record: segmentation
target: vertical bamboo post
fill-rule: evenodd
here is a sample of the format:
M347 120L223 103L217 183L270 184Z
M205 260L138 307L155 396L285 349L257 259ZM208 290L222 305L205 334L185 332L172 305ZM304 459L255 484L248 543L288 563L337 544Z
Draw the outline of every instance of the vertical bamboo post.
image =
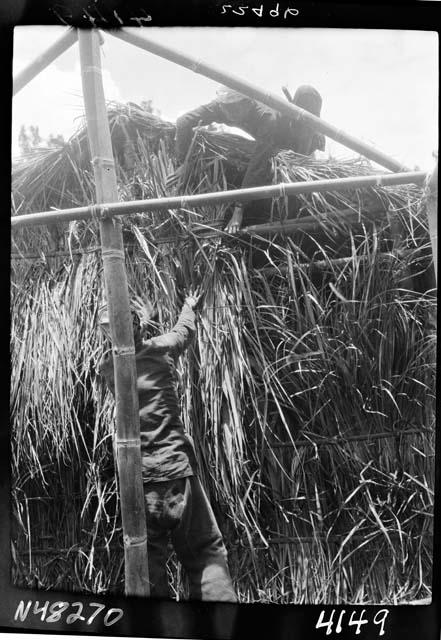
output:
M388 208L387 214L390 230L390 234L392 242L392 252L397 255L405 249L405 240L407 232L402 220L397 212ZM407 265L403 271L402 277L400 283L401 287L406 288L410 290L414 290L414 284L411 271Z
M435 278L437 282L437 268L438 264L437 259L437 198L438 176L438 163L433 172L426 182L426 207L428 219L430 237L431 239L434 266Z
M100 230L105 285L112 339L115 382L117 439L117 454L125 559L125 595L149 596L147 553L147 538L141 468L140 437L134 341L124 257L121 223L114 219L101 219ZM118 200L116 176L102 78L99 37L95 30L78 30L83 91L91 158L94 171L97 204Z

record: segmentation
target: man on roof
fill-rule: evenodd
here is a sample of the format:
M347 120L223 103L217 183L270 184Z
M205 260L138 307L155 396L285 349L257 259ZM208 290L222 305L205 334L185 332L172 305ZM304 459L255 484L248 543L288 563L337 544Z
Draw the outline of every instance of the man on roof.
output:
M177 322L169 332L157 335L159 326L152 306L135 299L131 301L134 334L140 426L142 466L148 539L147 544L151 597L169 597L167 573L168 543L170 539L175 551L189 578L191 599L236 602L236 597L229 572L225 546L211 507L197 475L197 466L193 443L186 433L181 419L177 389L176 362L192 341L196 330L194 309L198 301L198 295L189 295L186 299ZM114 395L114 371L111 353L106 353L101 361L100 372ZM100 326L107 338L111 339L107 307L103 305L99 313Z
M325 150L325 139L322 134L313 132L305 123L299 123L260 103L227 88L221 88L214 100L179 117L176 123L176 150L178 162L182 164L185 160L192 139L194 127L206 125L216 122L239 128L250 135L257 141L242 182L242 188L268 185L272 182L271 159L280 149L290 149L299 154L309 156L316 150ZM236 233L242 225L258 224L262 222L268 205L264 208L262 201L256 206L257 201L244 206L240 203L235 203L232 216L226 228L227 232ZM307 85L300 85L291 101L295 105L319 117L321 111L322 99L319 93L314 87Z

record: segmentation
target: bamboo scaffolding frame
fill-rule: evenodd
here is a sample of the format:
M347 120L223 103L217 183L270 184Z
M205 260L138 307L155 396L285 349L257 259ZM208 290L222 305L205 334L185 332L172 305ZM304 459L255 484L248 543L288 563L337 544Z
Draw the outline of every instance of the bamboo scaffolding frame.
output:
M368 176L299 182L232 190L195 195L166 197L146 200L137 200L126 202L117 202L99 203L87 206L15 216L10 219L12 228L50 224L58 222L66 222L78 219L93 219L102 220L121 215L130 215L143 212L170 209L187 209L192 206L226 203L233 201L245 202L273 197L285 197L290 195L310 193L334 192L371 187L384 187L410 183L423 184L427 174L423 171L413 172L382 174L376 174Z
M263 236L272 233L280 233L287 234L299 232L312 232L320 229L329 222L356 225L364 223L372 223L382 219L386 220L386 210L365 210L361 213L350 209L344 209L321 216L306 216L296 219L250 226L241 231L242 235L246 234ZM221 236L231 236L227 232L211 223L192 223L184 232L161 237L154 240L154 244L172 244L189 239L195 236L199 239L217 238ZM101 246L93 246L81 249L62 250L43 253L22 254L13 252L10 257L14 260L29 259L44 259L48 257L66 257L76 255L83 255L101 250ZM138 246L133 244L125 244L125 248Z
M41 54L31 63L16 75L13 80L13 97L36 76L77 41L78 37L77 33L75 29L69 29L68 31L44 52Z
M132 321L129 305L128 286L124 260L124 251L121 226L119 222L110 219L100 221L100 231L105 285L112 338L115 382L117 436L116 441L125 562L125 595L148 596L150 591L148 575L147 550L147 538L142 473L138 400L136 389L136 375L135 352ZM101 203L118 198L116 175L102 79L101 60L97 30L78 30L83 91L88 134L95 181L97 202Z
M339 143L392 171L409 171L404 165L370 145L348 134L307 111L292 104L277 95L262 90L255 85L234 75L177 50L130 32L124 29L108 32L113 36L149 52L159 56L229 87L276 110L298 122L303 123L320 132Z
M94 154L92 148L92 159L94 167L97 191L97 204L93 206L74 209L69 209L62 213L77 211L81 209L86 210L90 213L86 217L99 219L102 240L106 232L117 244L109 245L110 250L113 252L111 258L116 260L122 268L125 277L122 254L123 250L122 241L119 237L121 233L118 222L112 220L113 216L124 215L131 215L131 213L124 213L113 212L109 209L113 206L118 207L125 204L134 206L137 201L131 203L115 203L108 205L104 205L107 191L110 195L111 199L117 197L116 186L116 177L114 181L114 173L113 160L109 162L110 156ZM395 170L399 170L403 169L399 163L369 146L336 129L330 125L316 118L307 112L292 105L289 105L276 96L272 96L269 94L261 94L267 97L270 103L269 105L296 119L307 123L317 130L322 131L332 138L361 153L360 149L364 148L366 156L388 168ZM317 442L311 442L308 440L300 440L295 442L283 443L271 443L271 447L313 446L332 445L338 445L348 441L357 440L372 440L384 438L395 438L417 433L433 432L429 429L416 429L399 432L386 432L374 434L334 439L331 438ZM256 233L263 234L268 233L281 232L288 233L294 230L307 230L315 228L321 224L313 221L305 220L281 223L280 222L279 226L272 224L252 226L242 231L251 234ZM312 536L274 537L267 540L268 545L315 542L319 539L340 541L346 534L335 534L330 536ZM132 580L132 586L128 587L128 553L127 536L124 534L124 549L126 561L126 594L148 595L148 575L146 579L145 573L138 582ZM437 260L436 247L436 218L432 218L436 215L436 194L434 198L433 177L432 175L429 196L432 208L430 209L428 200L428 212L434 259ZM106 112L101 111L100 116L95 118L89 116L88 125L91 123L91 128L95 127L97 134L101 128L102 130L108 129ZM90 44L90 49L91 53L96 54L96 45L93 41L97 33L89 34L80 36L80 47L83 51L82 55L84 57L86 49ZM111 284L108 279L109 272L115 273L115 264L110 264L110 259L109 255L103 257L105 275L108 293L109 305L112 306L109 291ZM174 199L166 198L155 201L162 203L161 206L154 206L155 200L145 201L138 201L142 203L148 203L148 208L143 210L152 210L169 208L173 208L169 203ZM117 332L115 327L121 320L120 312L115 304L114 310L110 309L111 314L112 332ZM93 89L97 91L91 104L91 109L95 108L97 114L101 103L99 92L98 82ZM100 73L96 65L91 65L84 74L83 81L91 87L93 83L89 83L84 78L88 73L96 78ZM199 198L200 196L186 196L175 199L181 203L179 208L184 208L189 206L189 201L193 198ZM274 189L279 189L279 193L275 192L273 197L282 197L288 195L286 187L290 185L277 185ZM403 182L384 182L384 176L377 177L381 181L367 186L387 186L387 184L406 184ZM51 224L55 221L53 212L42 212L42 214L30 214L31 216L48 214L52 217L46 222L39 221L34 224ZM327 261L317 261L316 265L322 264L327 265L331 263L339 264L343 261L349 261L353 258L342 258L337 260ZM37 69L33 75L23 82L21 86L16 84L14 87L14 94L18 91L33 77L37 74L40 69ZM258 198L252 197L248 194L244 194L243 201L268 197L268 191L262 193ZM423 172L414 172L418 177L411 181L420 184L426 176ZM320 191L314 186L319 183L328 181L318 181L315 183L303 183L312 186L303 193ZM222 197L229 193L235 194L229 199L239 200L241 196L237 195L240 190L231 192L223 192ZM196 61L195 68L191 69L197 72L202 73L199 69L209 66ZM21 225L13 222L20 219L26 218L26 216L12 218L12 226L32 226L27 224ZM134 393L134 382L132 378L127 396ZM144 536L142 534L139 539L141 543L140 548L146 547ZM124 464L127 464L128 457L126 447L122 453L125 457ZM358 539L365 539L365 535L355 535L351 538ZM39 549L37 552L46 553L52 553L52 550ZM204 196L217 195L215 194L202 194L199 202L203 201ZM138 514L137 517L140 518L145 528L145 519ZM390 254L377 254L380 256L397 257ZM233 86L224 80L223 83L240 90L237 86ZM347 186L341 188L362 188L365 184L360 187ZM372 537L380 535L380 531L372 533ZM220 230L213 235L218 235L226 233ZM243 82L236 80L231 76L225 76L236 82ZM145 551L145 566L147 569L147 555ZM17 76L15 83L20 83L20 78ZM97 150L99 146L99 136L97 135ZM122 342L123 348L125 344L130 348L133 346ZM300 191L294 190L288 193L299 193ZM121 495L121 505L123 508L123 495ZM271 187L262 187L258 189L271 189ZM433 224L435 224L435 235L433 235ZM242 83L243 87L247 85L252 88L248 83ZM119 452L118 457L119 466L121 466ZM75 552L80 553L83 549L77 549ZM336 135L331 135L329 131L334 131ZM359 149L350 145L350 144L358 145ZM43 68L52 61L50 60L41 68ZM71 252L64 252L64 255L70 255ZM265 101L260 97L256 97L262 102ZM82 252L72 252L73 253L85 253L90 251L86 251ZM226 198L219 202L228 202ZM124 524L124 509L122 509L123 513L123 526ZM106 277L106 260L108 272ZM378 214L384 215L385 212L378 212ZM80 219L78 216L69 219ZM144 510L143 499L142 501L142 511ZM351 178L339 180L355 180ZM217 201L213 198L209 203ZM136 412L136 416L135 421L139 420ZM138 209L132 213L139 213ZM245 546L249 547L249 540ZM366 151L372 154L373 155L367 155ZM293 183L297 186L302 183ZM127 298L127 311L128 309L128 296ZM427 536L427 531L422 533ZM106 124L102 128L102 122ZM105 136L107 136L107 132L104 130ZM349 216L345 222L349 222ZM33 549L32 554L37 553ZM103 247L105 252L104 242L103 239ZM256 88L257 93L261 91ZM123 490L122 482L121 484L121 490ZM89 37L90 42L86 42ZM188 68L193 68L184 64ZM68 218L62 218L62 221ZM100 250L99 247L94 250ZM345 138L346 142L342 142ZM379 159L383 159L381 163ZM119 37L118 34L113 34ZM373 178L369 176L366 178ZM130 357L126 359L129 361Z

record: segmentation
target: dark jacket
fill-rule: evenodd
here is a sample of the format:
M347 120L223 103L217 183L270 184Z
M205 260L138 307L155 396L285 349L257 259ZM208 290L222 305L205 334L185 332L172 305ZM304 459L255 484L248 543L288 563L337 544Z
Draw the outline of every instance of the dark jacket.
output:
M137 385L139 408L143 481L148 482L159 482L193 475L196 471L196 461L192 442L185 433L180 414L180 406L177 393L176 362L179 357L189 345L195 333L195 315L193 310L185 303L177 322L170 332L139 343L135 347L136 353ZM114 395L114 382L113 359L109 354L103 358L100 367L100 373Z
M282 149L289 149L306 156L311 155L316 149L325 150L325 139L322 134L313 132L309 127L300 122L294 122L289 118L258 102L228 90L224 95L179 117L176 124L176 149L178 161L183 163L189 148L193 134L193 128L199 125L205 125L215 122L240 128L255 138L256 142L240 187L245 188L267 185L272 183L272 175L271 158ZM298 106L309 111L318 117L320 113L322 101L319 93L308 85L302 85L296 92L293 101ZM260 224L268 218L271 200L262 200L245 205L243 225Z
M291 149L300 154L309 155L316 149L324 149L324 137L311 131L308 127L301 123L293 123L291 119L254 100L232 91L228 91L222 96L185 114L177 119L176 126L176 146L178 161L183 163L191 141L194 127L207 125L215 122L239 128L253 137L258 143L262 142L274 151L282 149ZM321 98L317 91L311 87L299 87L293 100L303 108L307 108L316 115L320 115Z

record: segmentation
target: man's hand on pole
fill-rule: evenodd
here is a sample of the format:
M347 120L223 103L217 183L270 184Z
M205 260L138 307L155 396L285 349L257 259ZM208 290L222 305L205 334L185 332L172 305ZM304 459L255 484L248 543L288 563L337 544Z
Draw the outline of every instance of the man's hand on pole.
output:
M286 86L284 86L283 85L282 90L285 96L290 103L293 103L293 96L291 96L290 92Z

